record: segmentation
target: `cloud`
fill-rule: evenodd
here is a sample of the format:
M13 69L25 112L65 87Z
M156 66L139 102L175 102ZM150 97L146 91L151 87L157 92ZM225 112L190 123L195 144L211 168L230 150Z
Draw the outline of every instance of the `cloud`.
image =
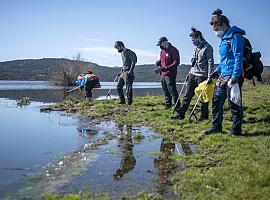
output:
M102 65L117 66L115 65L120 66L122 65L121 60L121 58L119 54L115 48L107 46L100 46L96 47L84 47L76 48L73 50L81 52L83 54L87 54L91 56L91 60L95 61L98 64ZM136 54L138 58L138 63L136 64L141 64L154 63L159 57L159 52L155 53L155 52L138 49L132 49Z
M136 51L137 56L140 56L152 58L157 58L159 55L160 54L149 51L142 50L138 49L134 49L135 53Z

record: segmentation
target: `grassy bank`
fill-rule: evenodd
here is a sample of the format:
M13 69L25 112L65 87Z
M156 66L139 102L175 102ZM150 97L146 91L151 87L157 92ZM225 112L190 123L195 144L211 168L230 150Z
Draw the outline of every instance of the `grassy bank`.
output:
M189 122L187 116L185 120L179 121L174 121L170 119L173 110L164 110L164 96L152 97L135 97L134 102L131 106L125 105L118 105L118 100L109 100L88 102L71 99L54 106L58 108L68 109L68 112L80 113L94 119L110 119L120 123L140 124L150 126L156 131L176 142L185 143L191 142L196 143L196 153L189 155L177 155L174 159L178 162L185 162L187 167L183 171L174 173L172 177L174 190L179 194L179 198L184 199L268 199L270 191L270 100L269 85L258 85L255 87L248 85L244 85L243 92L244 113L243 136L235 137L226 136L231 126L231 115L226 102L224 114L223 133L206 136L202 135L202 131L211 126L211 120L202 122ZM199 114L199 109L195 112Z

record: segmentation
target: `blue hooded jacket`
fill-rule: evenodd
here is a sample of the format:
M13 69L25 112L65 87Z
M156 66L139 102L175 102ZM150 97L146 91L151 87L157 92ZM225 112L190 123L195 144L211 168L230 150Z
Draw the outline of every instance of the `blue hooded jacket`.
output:
M83 88L85 88L88 80L88 77L86 76L84 76L83 79L79 80L76 80L75 83L79 86Z
M215 71L216 71L223 77L231 77L238 78L242 76L243 60L243 56L244 40L245 42L243 35L245 35L245 31L235 26L229 28L222 38L221 41L219 48L220 58L220 63L217 67ZM231 40L231 47L229 47L228 41Z

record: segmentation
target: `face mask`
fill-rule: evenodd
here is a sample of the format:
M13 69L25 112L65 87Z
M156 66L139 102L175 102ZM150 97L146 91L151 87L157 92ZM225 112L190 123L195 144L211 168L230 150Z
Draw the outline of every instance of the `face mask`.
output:
M219 31L215 31L215 33L218 38L222 38L224 36L225 32L226 31L220 30Z
M119 49L118 51L119 53L123 52L123 49Z
M202 42L199 40L195 40L191 42L194 44L192 45L198 46L200 46L198 45Z
M165 50L165 47L161 45L160 44L160 49L163 50Z

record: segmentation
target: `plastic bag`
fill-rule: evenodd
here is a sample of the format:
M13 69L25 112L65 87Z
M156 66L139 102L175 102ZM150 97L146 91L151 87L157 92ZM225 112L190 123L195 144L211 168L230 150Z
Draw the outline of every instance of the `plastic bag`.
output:
M232 84L231 85L231 81L228 82L228 86L230 89L230 100L234 103L239 106L241 106L242 102L241 101L241 97L240 88L238 83Z
M215 80L212 80L210 84L206 86L206 88L202 96L202 101L205 102L209 102L212 98L214 90L215 84ZM199 96L203 89L207 83L207 81L204 81L200 83L196 89L195 87L195 92L196 96Z

